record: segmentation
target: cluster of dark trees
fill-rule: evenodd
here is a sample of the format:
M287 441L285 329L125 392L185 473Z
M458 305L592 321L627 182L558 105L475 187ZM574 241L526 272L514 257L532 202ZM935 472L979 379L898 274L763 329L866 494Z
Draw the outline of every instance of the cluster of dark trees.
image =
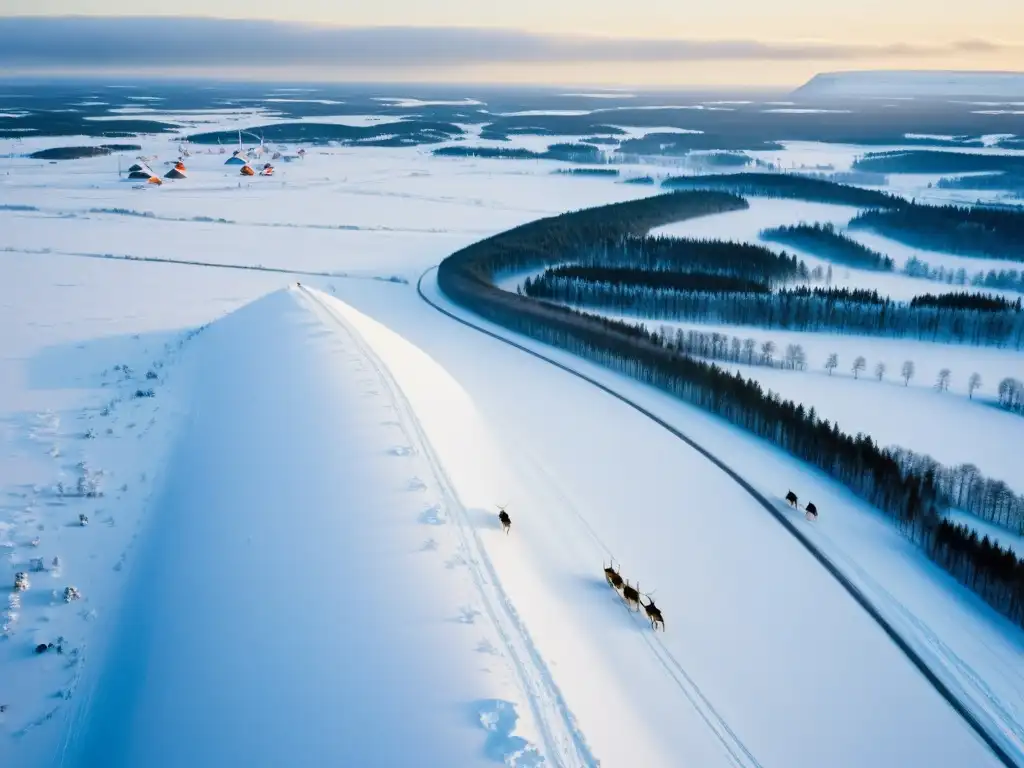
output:
M1010 547L1004 549L989 539L987 535L980 539L976 531L963 524L955 524L943 518L937 525L928 540L927 552L930 558L979 595L995 608L1019 623L1024 623L1024 561L1020 559Z
M963 207L954 205L934 206L909 203L896 208L863 211L852 219L849 226L870 229L909 245L968 256L1015 260L1024 260L1024 211L1006 210L975 206Z
M857 170L880 173L913 174L931 174L964 173L994 171L1024 171L1024 158L1016 155L1000 155L928 150L913 150L870 153L854 161L852 167Z
M1024 312L1016 308L996 311L945 306L939 298L934 303L915 306L908 302L896 302L873 291L800 287L772 292L692 291L656 286L567 277L545 272L522 286L524 294L533 298L639 317L708 323L748 325L804 331L828 331L915 338L919 340L946 341L976 345L1012 346L1019 350L1024 344Z
M996 190L1004 190L1012 192L1024 192L1024 171L1010 173L1006 172L982 175L974 175L940 179L935 185L941 189Z
M141 151L141 145L131 144L105 144L97 146L78 146L50 148L36 151L27 156L32 159L51 160L58 160L79 159L110 155L115 152L130 151Z
M763 246L746 243L664 236L633 236L624 238L615 244L606 244L602 249L590 249L580 263L587 266L617 268L625 267L650 272L701 272L709 274L738 276L750 280L772 284L808 279L810 274L804 262L785 253L779 254Z
M929 293L916 296L910 300L910 307L926 306L998 312L1007 311L1021 312L1022 306L1021 299L1011 301L1000 296L962 292L954 292L935 295Z
M672 217L687 218L738 205L732 197L698 195L662 196L575 212L536 221L468 246L442 261L438 271L439 287L451 300L506 328L560 348L660 388L762 438L817 467L887 514L906 535L926 549L940 564L954 569L954 560L938 554L968 549L970 533L942 528L942 502L932 475L904 469L891 452L883 449L866 436L843 433L835 423L820 419L814 411L763 389L759 383L665 346L658 334L630 324L539 301L495 287L494 276L511 268L544 267L570 259L578 252L600 250L614 232L641 235ZM1015 561L1011 570L979 558L971 562L973 579L967 585L985 583L984 598L1024 625L1024 561ZM631 223L630 210L640 213Z
M966 464L950 467L942 464L930 456L894 446L890 450L904 472L928 473L933 477L940 501L948 507L965 511L1014 533L1024 536L1024 495L1016 494L1005 482L985 477L974 464Z
M623 180L623 183L642 185L653 185L655 182L652 176L639 176L628 178Z
M895 264L891 258L879 252L869 248L841 233L830 223L820 224L803 224L784 226L762 230L759 235L763 239L797 248L802 248L826 260L862 269L892 271Z
M941 266L935 268L912 255L904 265L902 272L911 277L927 279L952 285L967 285L1024 292L1024 272L1015 269L979 271L969 275L964 268L954 269Z
M620 172L618 169L610 168L560 168L553 171L554 174L586 176L613 177L618 176Z
M743 173L669 177L662 182L663 188L679 190L723 190L742 195L794 199L870 208L897 209L908 204L903 198L885 193L808 177L801 175L774 173L752 173Z

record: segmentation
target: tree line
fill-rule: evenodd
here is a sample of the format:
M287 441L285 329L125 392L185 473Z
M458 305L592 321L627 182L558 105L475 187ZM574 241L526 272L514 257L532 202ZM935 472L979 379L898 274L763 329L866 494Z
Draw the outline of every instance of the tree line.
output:
M942 464L926 454L916 453L905 448L893 447L891 453L904 471L930 474L934 479L937 492L942 503L948 507L965 511L1014 533L1024 536L1024 496L1013 491L1005 482L985 477L975 465L967 463L951 467Z
M434 150L433 154L439 156L474 157L497 159L544 159L583 163L604 163L604 154L600 148L589 144L558 143L550 145L545 151L540 152L523 148L511 148L465 145L446 146Z
M798 248L802 248L826 260L861 269L884 271L893 271L894 261L888 256L869 248L841 233L830 223L807 224L803 223L792 226L783 226L762 230L759 235L762 239Z
M910 301L910 307L924 306L994 312L1011 311L1021 312L1022 306L1021 299L1011 301L1000 296L965 292L953 292L935 295L928 293L912 297Z
M906 276L941 282L951 285L969 285L988 288L1017 291L1024 294L1024 272L1015 269L979 271L969 275L964 268L953 269L942 266L934 267L912 255L904 265L902 271Z
M716 275L731 275L768 284L782 283L809 279L810 274L805 263L794 255L775 252L763 246L747 243L705 239L680 238L669 236L633 236L623 238L615 244L605 242L598 248L581 249L578 263L583 266L616 269L624 267L649 273L676 272L699 272Z
M860 213L850 221L848 227L869 229L913 246L973 257L1024 261L1024 211L996 209L978 206L966 207L952 205L930 206L910 203L899 207L868 210Z
M894 195L796 174L747 172L740 173L669 177L662 182L663 188L678 190L714 190L727 191L742 195L794 199L870 208L897 209L908 204L903 198Z
M995 311L912 304L893 301L872 291L799 287L767 293L691 291L639 284L619 284L608 281L558 276L548 271L523 283L522 292L532 298L646 318L716 324L745 325L813 332L827 331L953 342L982 346L1011 346L1019 350L1024 344L1024 312L1018 309Z
M772 287L765 281L741 277L734 275L694 271L652 270L630 267L607 267L577 264L571 264L546 269L540 279L551 277L607 282L622 285L643 286L685 291L769 293ZM527 277L525 282L532 282L532 278Z
M463 248L442 262L438 271L439 288L454 302L508 329L562 349L659 388L724 419L812 464L887 514L897 527L939 563L1011 618L1024 626L1024 561L1015 559L1009 568L1002 559L998 564L971 547L971 535L967 530L943 527L942 502L933 476L902 467L893 453L875 444L869 436L844 434L837 424L819 418L815 412L765 389L757 382L669 348L652 332L643 327L540 301L495 287L494 277L511 266L545 266L568 259L577 251L600 247L593 238L614 229L644 233L643 224L627 225L631 205L658 199L650 198L538 220ZM652 204L662 217L646 209L643 221L664 220L665 215L695 216L728 203L724 200L699 198ZM964 564L975 578L962 579Z
M981 172L1010 171L1024 172L1024 157L1007 154L983 154L946 151L925 150L893 151L869 153L853 162L852 169L878 173L921 174L972 173Z

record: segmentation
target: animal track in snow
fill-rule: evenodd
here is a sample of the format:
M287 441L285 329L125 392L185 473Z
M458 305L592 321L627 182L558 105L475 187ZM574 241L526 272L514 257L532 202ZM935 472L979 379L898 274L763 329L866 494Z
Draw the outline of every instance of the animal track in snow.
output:
M435 525L444 525L445 523L440 505L435 504L430 506L421 513L419 517L419 521L424 524Z
M396 456L402 456L400 457L409 456L415 454L415 450L411 447L407 446L397 446L390 449L389 453Z
M459 615L456 620L460 623L469 624L473 624L477 616L481 615L481 612L469 606L462 606L459 611Z
M407 485L407 489L411 491L424 491L427 487L425 483L418 477L413 477L408 481Z

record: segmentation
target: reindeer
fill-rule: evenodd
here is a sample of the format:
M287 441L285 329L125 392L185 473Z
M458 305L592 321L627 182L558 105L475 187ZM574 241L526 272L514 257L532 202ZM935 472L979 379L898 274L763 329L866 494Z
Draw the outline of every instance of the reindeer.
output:
M506 534L509 532L511 524L510 518L503 506L498 506L499 510L498 516L501 523L503 529Z
M798 504L798 497L790 490L785 497L787 502L792 506L796 508Z
M665 623L660 609L656 606L654 601L650 594L644 593L649 602L646 605L641 602L651 623L652 629L656 630L659 623L661 624L662 631L665 631Z
M638 589L629 585L628 579L627 578L622 590L622 596L628 606L635 606L633 610L639 611L640 599Z
M623 586L623 581L621 576L614 568L614 561L612 560L609 566L604 567L604 572L606 580L610 586L617 590L621 590Z
M810 521L816 520L818 516L818 512L815 505L812 503L808 503L805 508L805 518Z

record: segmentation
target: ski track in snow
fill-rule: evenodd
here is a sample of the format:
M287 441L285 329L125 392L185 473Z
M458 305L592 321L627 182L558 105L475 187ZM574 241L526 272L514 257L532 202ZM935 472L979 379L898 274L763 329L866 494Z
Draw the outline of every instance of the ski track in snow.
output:
M643 631L648 628L648 620L637 611L632 611L624 601L618 599L619 606L641 630L640 634L648 648L722 746L732 764L741 768L763 768L761 764L707 698L688 672L655 632ZM561 503L562 509L571 512L605 556L615 559L614 554L607 544L600 538L571 500L563 493L547 471L531 457L529 451L523 449L512 452L512 460L525 476L548 489Z
M447 310L430 300L422 289L423 279L438 267L432 267L421 274L416 284L418 296L432 308L453 320L557 367L588 382L633 408L691 446L732 478L765 509L773 515L840 584L879 626L933 687L957 712L1007 768L1020 768L1001 742L1010 741L1019 750L1022 745L1020 728L1012 728L1012 733L1006 733L954 689L962 690L963 678L976 689L977 696L992 703L995 709L1006 716L1008 723L1014 723L1012 713L1007 713L979 678L904 606L867 576L865 572L845 557L841 557L871 589L878 587L880 597L901 613L904 621L911 623L940 658L946 674L936 672L871 599L838 564L815 543L811 534L801 531L793 520L720 459L656 415L610 387L576 370L514 340L480 326ZM960 672L952 686L946 683L951 667ZM678 670L692 684L683 669L678 664ZM670 673L666 658L659 656ZM670 660L671 656L662 644L662 649Z
M445 516L453 520L464 552L471 556L465 559L488 616L499 635L514 666L543 738L547 754L557 766L596 768L601 764L590 751L585 739L544 661L531 640L529 633L504 590L482 543L410 404L386 367L360 335L319 298L303 287L302 291L316 314L340 328L351 340L371 366L394 407L399 424L409 444L415 446L429 465L433 480L442 497Z
M406 279L399 276L387 276L338 272L309 271L257 265L250 265L183 260L160 257L149 257L81 252L73 252L49 249L33 250L6 248L3 252L15 252L30 255L53 255L104 260L155 263L223 269L228 269L341 279L353 279L406 284Z

